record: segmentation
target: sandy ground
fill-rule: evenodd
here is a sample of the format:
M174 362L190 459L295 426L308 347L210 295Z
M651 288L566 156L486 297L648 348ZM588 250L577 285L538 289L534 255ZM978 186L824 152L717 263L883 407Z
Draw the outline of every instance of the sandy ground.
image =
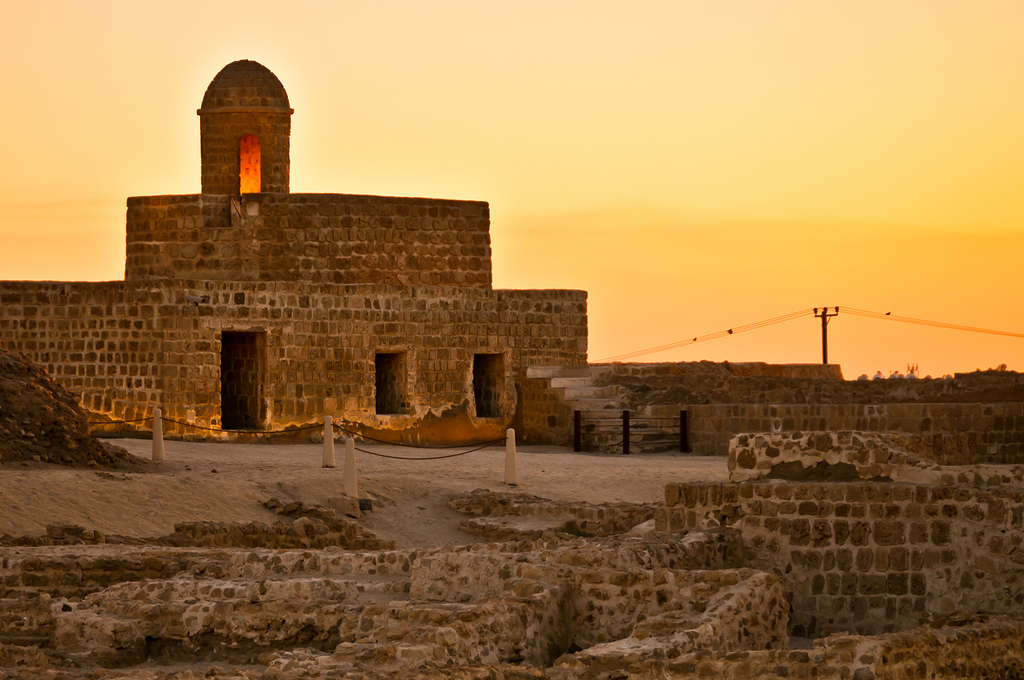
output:
M321 468L322 446L205 443L166 441L166 462L129 472L74 469L36 463L0 465L0 534L31 535L44 533L46 524L69 522L109 534L156 536L171 533L176 522L205 520L270 522L279 518L261 505L268 497L322 504L344 494L343 447L337 446L337 469ZM519 491L555 500L599 502L654 502L661 499L666 481L726 481L726 458L650 454L630 456L576 454L562 447L524 446L518 452L519 485L513 489L504 484L505 447L493 447L462 456L437 461L390 460L358 451L356 455L360 496L379 500L360 522L380 537L396 540L399 547L466 543L475 540L457 529L462 517L444 506L453 494L481 488ZM360 445L367 450L399 456L418 456L448 453L379 445ZM151 441L121 438L112 442L148 460L151 452Z

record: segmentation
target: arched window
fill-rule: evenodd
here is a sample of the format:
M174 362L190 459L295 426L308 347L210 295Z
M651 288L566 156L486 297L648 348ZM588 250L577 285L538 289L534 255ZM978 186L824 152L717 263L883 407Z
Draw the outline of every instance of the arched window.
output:
M240 173L240 194L261 192L260 143L258 137L252 134L246 134L241 137L239 141Z

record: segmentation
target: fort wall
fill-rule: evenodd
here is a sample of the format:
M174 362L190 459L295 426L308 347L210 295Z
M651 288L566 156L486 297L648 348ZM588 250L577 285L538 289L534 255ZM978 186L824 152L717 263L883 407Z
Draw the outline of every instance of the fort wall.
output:
M175 279L261 281L296 281L341 284L381 283L405 285L446 285L481 288L491 287L489 208L486 202L330 194L247 194L239 198L208 194L128 198L125 278L129 281Z
M692 452L703 455L727 455L731 438L746 433L835 431L898 432L919 435L956 435L964 438L960 463L1024 464L1024 374L990 370L935 379L843 380L835 366L740 364L704 362L684 362L672 364L596 364L581 372L535 369L524 387L529 402L525 414L526 434L536 440L571 445L573 441L573 411L579 409L585 418L612 417L626 409L636 418L657 418L665 425L664 440L678 434L678 424L667 425L684 409L688 415L688 443Z
M514 419L525 360L568 366L586 364L586 292L559 290L499 290L426 286L310 284L306 282L204 281L174 280L88 283L0 282L0 344L40 363L92 413L127 420L144 417L161 404L165 416L211 428L221 427L222 343L224 332L257 333L265 349L265 373L261 391L263 427L273 429L312 423L331 413L337 421L395 433L395 440L409 441L429 436L431 442L499 437ZM405 373L397 378L405 387L409 405L405 413L377 414L375 356L379 351L404 355ZM499 355L504 374L500 381L497 417L477 418L474 401L473 368L475 354ZM167 424L169 433L180 433L178 426Z

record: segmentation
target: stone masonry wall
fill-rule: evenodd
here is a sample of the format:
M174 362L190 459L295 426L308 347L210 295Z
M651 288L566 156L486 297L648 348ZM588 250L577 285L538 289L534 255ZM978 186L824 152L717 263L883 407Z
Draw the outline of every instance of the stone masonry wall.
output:
M646 404L676 403L697 404L847 404L932 403L1024 401L1024 374L1011 371L980 371L941 378L862 380L843 380L837 366L716 362L701 361L657 364L593 364L591 368L595 384L620 386L631 393L625 398L630 407Z
M691 451L699 455L728 455L730 439L740 434L852 430L966 437L970 460L963 463L1024 464L1024 374L1005 371L975 372L942 379L842 380L836 366L741 364L702 362L684 362L669 364L592 364L578 378L590 378L595 396L608 399L605 407L612 412L627 410L640 416L676 416L681 409L688 412L688 440ZM528 407L523 416L527 431L538 440L571 446L573 439L573 410L581 407L559 387L551 387L547 378L529 379L524 385Z
M819 637L841 631L872 634L913 628L925 612L944 615L960 612L1012 613L1024 605L1024 556L1020 551L1024 526L1024 494L1016 488L957 485L941 486L861 482L829 484L808 484L788 482L670 484L666 486L666 506L656 517L659 529L688 530L724 525L739 529L749 546L747 566L784 575L793 598L793 634Z
M518 384L527 360L557 365L582 365L586 359L586 294L578 291L494 291L477 288L311 285L302 283L206 282L175 280L164 284L11 282L0 283L0 344L40 363L91 412L119 419L145 418L160 403L166 416L213 428L220 427L221 332L229 331L265 332L267 430L314 422L331 412L337 420L393 432L404 441L427 432L437 440L448 436L460 441L502 436L516 409ZM406 353L410 413L390 416L375 415L374 355L378 351ZM505 368L500 418L475 419L472 373L474 353L502 354ZM199 305L186 301L186 294L204 299Z
M526 379L522 384L522 399L524 406L522 413L522 433L525 441L532 443L545 443L562 446L573 446L573 406L562 398L557 390L549 388L546 380Z
M972 480L977 472L987 484L1020 481L1024 466L973 466L967 435L945 434L911 435L894 432L831 431L797 432L738 435L731 440L728 466L730 482L749 481L762 478L786 479L793 481L887 481L940 484L945 478L956 479L953 474L969 474Z
M947 628L923 628L873 637L838 635L816 640L811 649L700 652L682 655L665 663L649 662L633 663L629 669L629 678L637 680L658 680L667 677L677 680L749 680L753 678L816 678L820 680L898 680L933 678L1018 678L1024 668L1019 658L1019 649L1024 640L1024 624L1020 620L973 621L963 626Z
M947 433L966 435L972 459L960 463L1024 464L1024 401L996 403L902 403L868 404L855 403L787 404L709 404L685 406L689 414L689 433L691 448L695 453L707 455L727 455L731 438L739 434L764 432L861 430L866 431L896 431L909 434Z
M267 281L298 281L341 284L382 283L410 285L446 285L487 288L492 284L488 205L484 202L328 194L264 194L233 199L220 195L157 196L128 198L125 280L172 279Z
M239 139L245 134L255 134L259 140L260 148L261 191L285 193L289 192L290 164L290 111L285 100L283 109L274 110L234 112L229 109L200 112L201 168L201 184L204 192L229 194L238 197L240 188L240 170Z

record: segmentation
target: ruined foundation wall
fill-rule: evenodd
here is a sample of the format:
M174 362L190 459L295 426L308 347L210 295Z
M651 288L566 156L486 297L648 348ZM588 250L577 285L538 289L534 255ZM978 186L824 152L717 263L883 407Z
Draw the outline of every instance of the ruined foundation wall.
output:
M128 198L125 280L172 279L267 281L298 281L341 284L383 283L407 285L450 285L483 288L491 287L491 258L489 228L489 208L486 202L330 194L246 194L239 199L221 195L152 196Z
M1024 485L1024 466L974 465L967 435L953 434L912 435L895 432L841 431L762 433L736 436L731 440L728 467L730 481L739 482L767 478L795 481L888 481L927 484L970 482L991 485Z
M872 634L902 630L917 625L922 614L965 612L1012 613L1024 605L1024 571L1020 552L1024 513L1024 494L1015 488L956 485L940 486L880 483L805 484L789 482L759 482L755 483L687 483L666 485L666 506L656 515L659 529L690 530L723 524L740 530L749 548L747 566L777 573L786 579L793 597L793 630L795 635L820 636L843 631Z
M221 332L230 331L264 332L267 366L264 389L268 429L315 422L328 412L338 420L412 435L414 428L428 428L441 417L458 417L458 426L431 433L437 441L446 432L462 441L501 435L516 411L517 391L527 360L558 365L583 365L586 360L586 294L579 291L496 291L477 288L313 285L302 283L204 282L178 280L149 286L135 282L85 283L11 282L0 283L0 344L40 363L90 411L123 420L147 416L155 404L163 405L165 416L219 428L221 411ZM374 358L377 351L406 353L409 414L376 416ZM475 353L501 354L505 368L499 418L475 418L472 367ZM206 301L197 305L186 301L186 294Z
M752 678L799 678L812 677L824 680L872 679L877 680L905 680L911 678L1018 678L1024 666L1019 659L1019 650L1024 641L1024 623L1010 619L974 623L963 627L940 629L923 628L875 637L839 635L815 641L813 649L799 650L737 651L689 654L668 662L669 676L675 680L703 680L709 678L725 680L748 680ZM664 669L654 664L636 664L630 669L632 677L652 680L665 677Z

